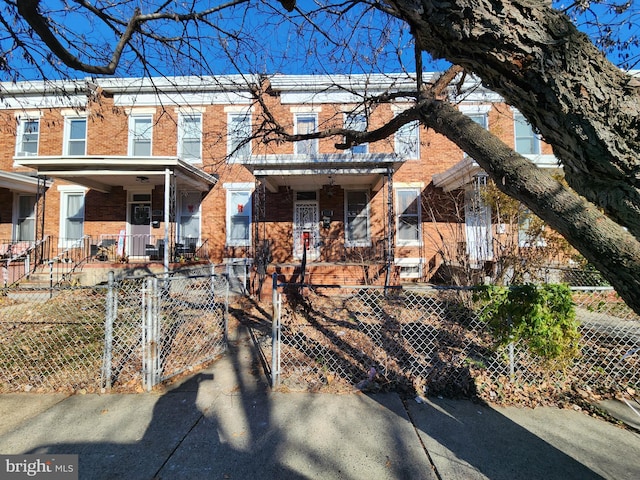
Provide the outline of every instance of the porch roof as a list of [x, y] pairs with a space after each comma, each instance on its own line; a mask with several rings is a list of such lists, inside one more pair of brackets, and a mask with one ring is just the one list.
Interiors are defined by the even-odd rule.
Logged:
[[17, 172], [0, 171], [0, 188], [6, 188], [12, 191], [23, 193], [30, 193], [34, 194], [37, 193], [38, 187], [38, 178], [29, 173]]
[[164, 185], [166, 170], [170, 171], [176, 178], [176, 183], [180, 187], [203, 191], [209, 191], [217, 181], [216, 177], [176, 157], [142, 157], [120, 156], [34, 156], [32, 157], [14, 157], [16, 164], [35, 169], [39, 174], [61, 179], [99, 191], [109, 193], [114, 186], [129, 187], [145, 185]]
[[[459, 189], [472, 182], [474, 177], [484, 170], [470, 157], [466, 157], [450, 168], [440, 173], [433, 175], [433, 183], [435, 187], [441, 188], [446, 192]], [[560, 169], [560, 163], [554, 155], [532, 154], [521, 155], [528, 159], [534, 164], [540, 168], [549, 169]]]
[[371, 154], [348, 154], [284, 155], [257, 155], [231, 161], [243, 165], [257, 177], [262, 179], [270, 190], [276, 192], [279, 186], [285, 186], [297, 190], [317, 188], [322, 185], [337, 185], [348, 188], [361, 188], [366, 187], [375, 190], [380, 189], [382, 177], [387, 174], [389, 169], [394, 172], [404, 163], [404, 159], [396, 154], [375, 153]]

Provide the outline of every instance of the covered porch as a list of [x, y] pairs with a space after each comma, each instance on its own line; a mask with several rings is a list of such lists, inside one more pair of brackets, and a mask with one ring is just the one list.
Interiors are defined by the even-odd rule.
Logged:
[[[42, 238], [48, 237], [51, 250], [49, 257], [58, 262], [104, 265], [139, 263], [157, 263], [168, 272], [172, 263], [204, 259], [208, 257], [207, 241], [201, 237], [199, 223], [200, 202], [217, 182], [216, 177], [176, 157], [83, 156], [79, 157], [40, 157], [22, 157], [17, 160], [21, 165], [35, 169], [40, 178], [63, 180], [56, 186], [60, 194], [61, 221], [58, 235], [51, 231], [43, 233]], [[81, 225], [77, 229], [74, 220]], [[55, 193], [49, 190], [49, 197]]]

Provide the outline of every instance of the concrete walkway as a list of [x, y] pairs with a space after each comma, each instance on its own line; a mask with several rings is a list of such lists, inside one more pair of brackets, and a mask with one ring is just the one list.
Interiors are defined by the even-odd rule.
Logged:
[[79, 455], [80, 479], [365, 479], [461, 479], [640, 479], [640, 435], [574, 410], [495, 408], [464, 401], [433, 399], [422, 405], [394, 394], [366, 395], [362, 394], [340, 395], [269, 392], [247, 338], [236, 341], [226, 356], [204, 371], [163, 393], [140, 394], [66, 395], [16, 394], [0, 395], [0, 454], [50, 453]]

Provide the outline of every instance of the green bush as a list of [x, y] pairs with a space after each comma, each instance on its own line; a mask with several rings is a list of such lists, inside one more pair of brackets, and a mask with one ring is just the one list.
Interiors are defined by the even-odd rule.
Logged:
[[489, 285], [475, 287], [474, 300], [481, 303], [479, 317], [489, 325], [496, 339], [502, 347], [512, 342], [523, 341], [531, 353], [546, 360], [553, 365], [566, 365], [579, 355], [578, 341], [580, 336], [570, 289], [567, 285], [557, 284], [533, 285], [532, 283], [508, 287]]

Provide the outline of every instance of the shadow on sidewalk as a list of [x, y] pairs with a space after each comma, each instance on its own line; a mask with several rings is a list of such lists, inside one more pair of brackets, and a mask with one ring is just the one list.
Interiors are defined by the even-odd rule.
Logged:
[[[40, 420], [39, 427], [46, 429], [47, 442], [25, 453], [38, 454], [79, 454], [79, 479], [195, 479], [218, 478], [240, 479], [263, 478], [306, 478], [286, 467], [273, 454], [283, 440], [282, 432], [271, 420], [271, 400], [266, 382], [260, 374], [254, 351], [244, 338], [229, 347], [226, 354], [204, 373], [200, 373], [162, 394], [119, 394], [72, 396], [48, 412], [50, 416]], [[79, 438], [77, 442], [69, 442], [68, 438]]]
[[[464, 400], [430, 399], [424, 404], [408, 403], [408, 412], [435, 464], [444, 478], [507, 480], [526, 479], [564, 480], [569, 479], [593, 480], [605, 478], [591, 469], [588, 465], [597, 465], [600, 471], [612, 472], [608, 465], [615, 456], [615, 445], [609, 444], [607, 438], [597, 438], [597, 432], [583, 429], [591, 422], [599, 422], [579, 413], [550, 409], [513, 409], [509, 411], [517, 416], [519, 424], [491, 407]], [[567, 414], [569, 419], [578, 419], [575, 423], [567, 422]], [[551, 444], [547, 439], [552, 440], [559, 448]], [[608, 478], [623, 478], [615, 475]]]

